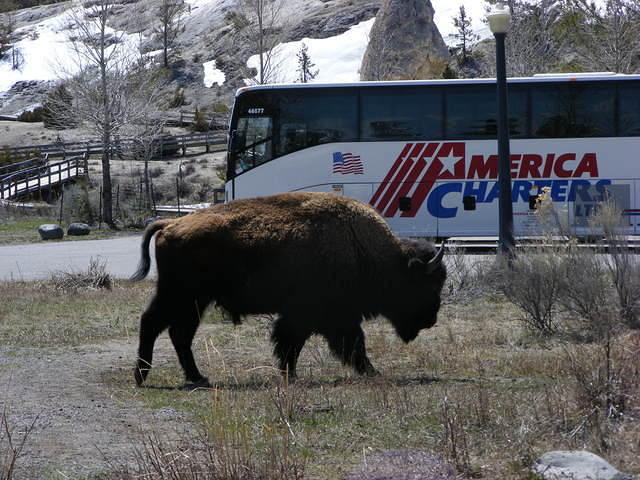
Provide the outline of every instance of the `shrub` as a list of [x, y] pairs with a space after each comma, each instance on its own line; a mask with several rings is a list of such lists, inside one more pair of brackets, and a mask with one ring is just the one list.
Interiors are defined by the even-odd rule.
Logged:
[[77, 117], [72, 113], [72, 107], [73, 97], [66, 88], [63, 83], [47, 94], [47, 97], [43, 105], [42, 120], [46, 128], [59, 129], [73, 128], [78, 125]]
[[200, 109], [196, 108], [194, 115], [194, 120], [192, 125], [191, 130], [197, 132], [205, 132], [209, 130], [209, 123], [205, 115], [206, 109]]
[[603, 232], [604, 240], [609, 248], [605, 263], [610, 274], [617, 297], [621, 319], [631, 328], [640, 328], [639, 316], [640, 312], [640, 266], [630, 248], [622, 226], [623, 215], [621, 211], [613, 201], [605, 201], [600, 204], [596, 213], [590, 220], [591, 230]]
[[576, 331], [588, 334], [595, 338], [602, 338], [604, 329], [608, 328], [605, 319], [610, 319], [612, 314], [611, 301], [612, 292], [605, 265], [594, 250], [579, 248], [574, 243], [573, 248], [569, 248], [564, 254], [563, 262], [559, 273], [561, 280], [561, 291], [559, 301], [563, 310], [567, 312], [571, 318], [577, 320], [579, 327]]
[[17, 120], [21, 122], [34, 123], [43, 121], [43, 117], [44, 107], [37, 107], [31, 111], [26, 111], [18, 116]]
[[81, 180], [64, 188], [62, 196], [60, 198], [60, 206], [61, 216], [67, 224], [73, 221], [81, 221], [91, 225], [99, 215], [98, 209], [100, 204], [99, 193], [97, 190], [88, 188], [90, 187], [86, 181]]
[[229, 108], [226, 104], [222, 103], [214, 103], [213, 106], [213, 110], [211, 110], [215, 113], [225, 114], [229, 113], [230, 109]]
[[23, 451], [29, 437], [33, 431], [38, 418], [37, 416], [26, 428], [22, 429], [18, 437], [16, 433], [16, 429], [9, 424], [7, 410], [5, 406], [0, 415], [0, 478], [4, 480], [10, 480], [14, 478], [17, 462]]
[[445, 285], [443, 289], [443, 304], [456, 304], [467, 303], [477, 298], [494, 293], [499, 290], [499, 284], [491, 280], [496, 278], [497, 272], [493, 271], [495, 264], [488, 262], [471, 260], [471, 257], [467, 256], [462, 248], [455, 247], [450, 247], [446, 255], [447, 263], [447, 277]]
[[636, 331], [630, 334], [614, 335], [610, 332], [602, 340], [593, 345], [581, 345], [568, 347], [565, 354], [570, 373], [574, 380], [573, 395], [580, 415], [571, 433], [571, 437], [584, 438], [595, 438], [600, 451], [606, 451], [611, 449], [616, 438], [616, 429], [622, 428], [622, 422], [629, 413], [636, 411], [640, 405], [640, 336]]
[[513, 259], [509, 265], [505, 265], [502, 271], [502, 290], [507, 298], [524, 312], [522, 319], [525, 325], [543, 334], [554, 334], [558, 329], [556, 317], [562, 285], [562, 263], [561, 252], [540, 248], [526, 254], [519, 255]]
[[169, 103], [169, 107], [172, 108], [176, 108], [185, 105], [186, 99], [184, 91], [185, 90], [181, 87], [176, 87], [172, 98]]
[[82, 289], [105, 289], [110, 290], [113, 284], [111, 276], [106, 270], [106, 262], [101, 262], [97, 259], [91, 258], [88, 268], [86, 272], [54, 272], [51, 279], [55, 289], [67, 292], [75, 292]]
[[186, 165], [183, 171], [183, 176], [186, 177], [192, 175], [196, 172], [196, 168], [193, 164], [189, 164], [187, 165]]
[[155, 179], [153, 178], [158, 178], [163, 175], [164, 171], [165, 170], [161, 167], [152, 167], [151, 169], [150, 167], [148, 173], [150, 178]]
[[[600, 338], [624, 324], [629, 327], [640, 328], [640, 266], [632, 254], [621, 227], [622, 213], [610, 200], [600, 203], [595, 214], [590, 219], [591, 238], [601, 234], [608, 248], [607, 255], [600, 257], [592, 250], [580, 247], [577, 239], [571, 239], [549, 197], [549, 192], [546, 188], [538, 200], [537, 217], [546, 234], [542, 243], [530, 251], [520, 253], [502, 272], [502, 289], [508, 299], [521, 308], [525, 314], [523, 320], [527, 326], [546, 334], [554, 333], [559, 330], [558, 317], [559, 312], [579, 322], [583, 331]], [[557, 233], [562, 234], [560, 243], [556, 238]]]

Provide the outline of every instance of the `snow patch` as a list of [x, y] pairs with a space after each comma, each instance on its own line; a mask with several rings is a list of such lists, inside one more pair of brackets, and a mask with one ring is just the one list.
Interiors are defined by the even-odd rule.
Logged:
[[[323, 83], [332, 82], [354, 82], [359, 80], [359, 69], [367, 44], [370, 30], [375, 20], [373, 18], [353, 26], [347, 31], [340, 35], [323, 39], [312, 39], [308, 38], [298, 41], [281, 44], [276, 48], [275, 57], [276, 73], [273, 81], [287, 83], [296, 81], [298, 64], [296, 55], [300, 50], [303, 43], [307, 46], [310, 59], [316, 65], [311, 69], [320, 71], [313, 82]], [[247, 62], [247, 67], [259, 69], [259, 55], [253, 55]], [[253, 79], [246, 83], [256, 83]]]
[[222, 86], [226, 79], [225, 73], [215, 67], [217, 61], [213, 60], [208, 62], [203, 63], [204, 71], [204, 83], [205, 87], [211, 87], [215, 84]]

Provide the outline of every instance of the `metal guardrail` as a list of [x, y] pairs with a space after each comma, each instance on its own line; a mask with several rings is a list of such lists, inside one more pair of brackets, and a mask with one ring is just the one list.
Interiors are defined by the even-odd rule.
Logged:
[[28, 167], [9, 174], [0, 179], [0, 200], [10, 200], [20, 196], [50, 188], [57, 185], [74, 181], [77, 177], [86, 175], [88, 171], [87, 158], [86, 154], [53, 163], [45, 163], [41, 165]]

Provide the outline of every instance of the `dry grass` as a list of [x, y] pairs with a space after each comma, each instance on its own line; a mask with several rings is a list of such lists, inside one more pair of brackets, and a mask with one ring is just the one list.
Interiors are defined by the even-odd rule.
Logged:
[[152, 290], [149, 283], [129, 285], [119, 281], [113, 281], [112, 290], [98, 289], [84, 289], [71, 294], [60, 289], [54, 280], [40, 282], [0, 282], [0, 290], [2, 297], [0, 304], [0, 343], [5, 346], [38, 347], [77, 345], [100, 342], [112, 338], [136, 335], [138, 318]]
[[[569, 339], [537, 336], [520, 321], [520, 311], [501, 295], [478, 290], [472, 297], [445, 303], [436, 326], [405, 346], [382, 318], [365, 324], [369, 357], [383, 375], [374, 379], [358, 377], [333, 358], [321, 338], [312, 337], [301, 354], [298, 371], [300, 378], [294, 385], [283, 381], [273, 367], [269, 338], [270, 318], [252, 318], [236, 328], [212, 313], [207, 316], [194, 344], [197, 359], [215, 386], [209, 391], [190, 392], [172, 389], [183, 381], [175, 355], [158, 357], [148, 380], [150, 388], [134, 389], [131, 371], [110, 370], [98, 380], [121, 402], [142, 402], [150, 408], [171, 407], [186, 413], [198, 426], [192, 436], [173, 442], [150, 435], [134, 455], [135, 466], [121, 467], [113, 478], [185, 479], [198, 478], [292, 478], [319, 479], [355, 477], [363, 461], [384, 451], [426, 452], [447, 458], [464, 476], [494, 479], [531, 479], [527, 466], [539, 455], [553, 449], [587, 449], [600, 454], [621, 470], [634, 474], [640, 473], [640, 391], [639, 382], [640, 342], [636, 331], [610, 337], [609, 373], [603, 372], [602, 343], [576, 344]], [[125, 286], [115, 281], [111, 291], [78, 289], [73, 295], [62, 294], [51, 282], [1, 284], [3, 301], [0, 305], [0, 340], [4, 345], [49, 346], [96, 342], [113, 337], [136, 336], [138, 317], [151, 293], [151, 282]], [[611, 405], [623, 414], [609, 414]], [[593, 383], [605, 388], [584, 389]]]
[[[624, 418], [603, 417], [587, 421], [582, 391], [585, 382], [578, 381], [569, 350], [575, 346], [556, 340], [534, 338], [517, 318], [515, 308], [506, 301], [480, 299], [463, 306], [446, 306], [438, 326], [408, 345], [401, 344], [385, 321], [379, 319], [366, 325], [370, 358], [384, 375], [370, 380], [357, 377], [331, 357], [321, 338], [312, 338], [300, 357], [299, 380], [294, 384], [284, 383], [274, 369], [268, 339], [269, 319], [252, 319], [237, 328], [221, 323], [208, 324], [198, 337], [197, 355], [206, 364], [204, 371], [216, 384], [211, 393], [192, 394], [151, 388], [140, 390], [137, 399], [143, 398], [149, 405], [176, 404], [195, 415], [214, 438], [269, 458], [274, 444], [286, 449], [289, 456], [304, 464], [305, 478], [312, 479], [343, 478], [358, 471], [362, 459], [381, 451], [398, 450], [435, 453], [448, 459], [466, 476], [507, 479], [528, 479], [528, 464], [545, 451], [563, 448], [587, 449], [598, 452], [622, 470], [639, 474], [640, 393], [633, 381], [626, 391], [627, 409]], [[149, 380], [154, 386], [172, 386], [181, 383], [181, 373], [174, 358], [156, 366]], [[109, 378], [109, 383], [131, 383], [129, 376]], [[238, 432], [252, 432], [237, 439]]]

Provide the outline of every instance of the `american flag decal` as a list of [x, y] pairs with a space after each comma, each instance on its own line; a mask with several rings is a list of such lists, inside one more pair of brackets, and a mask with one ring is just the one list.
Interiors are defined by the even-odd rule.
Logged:
[[333, 174], [363, 174], [364, 172], [363, 165], [359, 155], [355, 155], [350, 153], [333, 152]]

